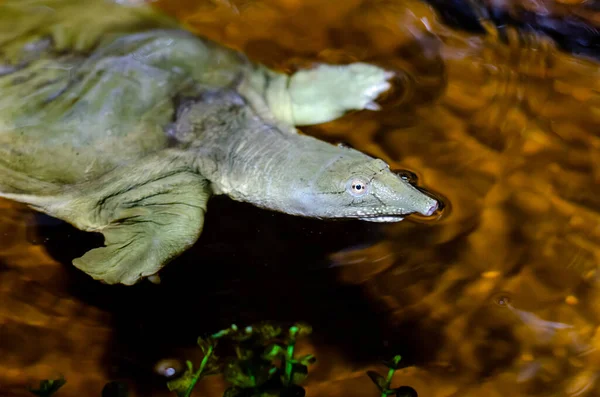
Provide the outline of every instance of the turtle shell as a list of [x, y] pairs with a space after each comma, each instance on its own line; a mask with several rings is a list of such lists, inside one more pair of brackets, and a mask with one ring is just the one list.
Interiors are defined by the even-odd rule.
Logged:
[[0, 5], [0, 124], [0, 170], [9, 170], [14, 174], [35, 176], [36, 180], [58, 184], [71, 184], [96, 178], [114, 168], [167, 147], [169, 138], [164, 130], [173, 118], [176, 96], [193, 93], [202, 88], [226, 86], [234, 80], [244, 62], [238, 53], [197, 37], [176, 27], [175, 23], [163, 17], [148, 6], [124, 6], [104, 0], [81, 1], [77, 0], [8, 0]]

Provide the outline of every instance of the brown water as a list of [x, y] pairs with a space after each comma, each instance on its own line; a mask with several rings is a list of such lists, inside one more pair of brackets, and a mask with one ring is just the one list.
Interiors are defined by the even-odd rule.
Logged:
[[[163, 380], [152, 374], [151, 365], [162, 357], [195, 358], [195, 336], [230, 324], [265, 320], [306, 320], [314, 326], [315, 337], [303, 348], [314, 352], [320, 361], [312, 370], [307, 390], [309, 396], [378, 396], [364, 371], [377, 367], [378, 357], [400, 353], [408, 367], [398, 372], [396, 382], [414, 387], [422, 397], [479, 396], [600, 396], [600, 327], [600, 194], [600, 69], [598, 63], [558, 51], [551, 40], [509, 30], [507, 43], [495, 37], [492, 28], [487, 35], [459, 31], [442, 24], [431, 7], [417, 0], [360, 1], [284, 0], [242, 1], [214, 0], [205, 2], [166, 0], [158, 4], [187, 22], [196, 32], [247, 52], [253, 59], [286, 71], [315, 60], [337, 62], [365, 59], [401, 72], [395, 93], [385, 100], [385, 111], [352, 114], [336, 122], [303, 130], [331, 142], [341, 141], [417, 173], [422, 184], [443, 196], [449, 204], [443, 218], [434, 223], [406, 222], [390, 225], [312, 221], [279, 215], [220, 199], [211, 202], [204, 235], [195, 247], [167, 268], [161, 286], [109, 287], [91, 281], [72, 267], [69, 261], [100, 241], [94, 237], [5, 201], [0, 202], [0, 396], [28, 395], [23, 388], [29, 381], [64, 373], [69, 383], [58, 396], [96, 395], [109, 379], [130, 379], [141, 396], [167, 395]], [[559, 18], [576, 12], [593, 22], [599, 18], [580, 1], [491, 2], [512, 12], [524, 6], [537, 13], [555, 13]], [[218, 396], [222, 386], [218, 380], [201, 382], [197, 396]]]

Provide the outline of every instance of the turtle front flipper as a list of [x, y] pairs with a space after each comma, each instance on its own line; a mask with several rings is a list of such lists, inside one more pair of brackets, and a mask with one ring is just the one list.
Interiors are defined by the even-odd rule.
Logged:
[[376, 111], [380, 107], [374, 102], [379, 95], [391, 88], [390, 80], [394, 74], [377, 66], [365, 63], [353, 63], [346, 65], [337, 65], [321, 64], [311, 69], [300, 70], [291, 75], [281, 74], [260, 65], [256, 65], [249, 77], [239, 89], [257, 108], [255, 96], [260, 96], [275, 118], [282, 122], [297, 126], [318, 124], [335, 120], [350, 111], [367, 109]]
[[104, 235], [105, 246], [93, 249], [72, 262], [75, 266], [97, 280], [112, 284], [132, 285], [144, 278], [154, 275], [169, 262], [194, 244], [201, 233], [208, 201], [212, 191], [207, 180], [190, 170], [180, 158], [162, 152], [131, 164], [120, 167], [95, 180], [77, 184], [47, 195], [35, 195], [0, 192], [0, 196], [27, 204], [32, 208], [63, 220], [84, 231], [99, 232]]
[[74, 265], [94, 278], [110, 284], [121, 283], [127, 285], [134, 284], [143, 278], [155, 275], [165, 265], [194, 244], [201, 233], [210, 192], [207, 182], [197, 175], [190, 173], [177, 173], [170, 175], [162, 175], [159, 179], [146, 181], [130, 190], [121, 191], [117, 189], [110, 191], [103, 189], [104, 196], [96, 209], [102, 225], [98, 230], [105, 236], [105, 246], [93, 249], [73, 261]]

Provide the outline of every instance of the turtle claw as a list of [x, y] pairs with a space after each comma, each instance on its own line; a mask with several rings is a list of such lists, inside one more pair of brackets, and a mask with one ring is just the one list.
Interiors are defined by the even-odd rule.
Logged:
[[151, 275], [147, 277], [148, 281], [156, 285], [160, 284], [161, 282], [160, 276], [159, 276], [158, 273]]
[[346, 74], [347, 82], [342, 85], [344, 92], [340, 92], [340, 98], [344, 98], [344, 106], [347, 110], [380, 110], [381, 106], [374, 101], [383, 93], [389, 90], [392, 86], [389, 80], [396, 75], [394, 73], [370, 64], [356, 63], [347, 66], [342, 71]]
[[365, 105], [365, 109], [373, 111], [377, 111], [381, 110], [381, 106], [375, 102], [371, 101], [373, 102], [370, 102]]
[[295, 73], [289, 86], [295, 125], [305, 125], [321, 123], [337, 119], [350, 111], [371, 110], [380, 110], [380, 106], [374, 102], [381, 95], [392, 87], [390, 80], [397, 74], [371, 64], [358, 62], [345, 65], [334, 65], [322, 64], [313, 69], [300, 71]]

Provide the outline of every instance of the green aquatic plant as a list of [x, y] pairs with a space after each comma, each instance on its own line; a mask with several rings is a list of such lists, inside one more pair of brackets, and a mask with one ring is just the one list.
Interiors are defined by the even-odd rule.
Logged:
[[[182, 376], [168, 383], [169, 390], [177, 392], [178, 397], [189, 397], [198, 380], [210, 374], [221, 373], [231, 386], [224, 392], [224, 397], [302, 397], [306, 393], [300, 384], [308, 374], [308, 366], [317, 360], [311, 354], [299, 357], [294, 356], [297, 337], [308, 335], [311, 331], [310, 327], [303, 324], [296, 324], [286, 329], [270, 323], [262, 323], [243, 328], [233, 325], [206, 338], [199, 338], [198, 343], [204, 354], [203, 358], [198, 370], [194, 371], [192, 363], [188, 361], [186, 370]], [[225, 349], [229, 348], [230, 354], [219, 358], [214, 354], [218, 343]]]
[[40, 397], [49, 397], [56, 393], [67, 381], [62, 377], [61, 377], [57, 379], [52, 379], [44, 380], [40, 381], [38, 389], [29, 388], [29, 391], [33, 394]]
[[391, 385], [394, 374], [400, 367], [401, 355], [396, 355], [390, 360], [383, 361], [383, 363], [388, 369], [387, 375], [385, 377], [374, 371], [368, 371], [367, 374], [373, 382], [377, 386], [381, 393], [380, 397], [385, 397], [393, 395], [396, 397], [417, 397], [418, 395], [416, 391], [412, 387], [406, 386], [401, 386], [397, 388], [392, 388]]
[[186, 370], [181, 376], [176, 379], [169, 381], [167, 385], [170, 391], [174, 391], [178, 397], [189, 397], [199, 379], [210, 374], [218, 373], [218, 365], [217, 361], [218, 357], [213, 353], [216, 346], [216, 341], [211, 339], [206, 339], [198, 338], [198, 344], [202, 350], [204, 355], [199, 367], [195, 371], [191, 361], [186, 361]]
[[[308, 367], [317, 361], [313, 354], [296, 356], [296, 346], [298, 338], [308, 335], [313, 331], [307, 324], [297, 323], [286, 327], [269, 322], [263, 322], [252, 326], [240, 327], [234, 325], [208, 336], [198, 338], [197, 343], [202, 352], [202, 359], [197, 367], [190, 361], [186, 361], [186, 369], [181, 375], [167, 382], [167, 388], [179, 397], [190, 397], [198, 381], [208, 376], [220, 374], [229, 385], [222, 397], [305, 397], [305, 390], [301, 385], [308, 375]], [[384, 362], [388, 369], [387, 377], [372, 371], [366, 372], [379, 389], [381, 397], [393, 396], [398, 397], [417, 397], [417, 393], [413, 388], [406, 386], [391, 388], [392, 379], [396, 370], [400, 368], [401, 356], [397, 355], [390, 360]], [[50, 397], [67, 382], [62, 379], [41, 381], [38, 390], [30, 389], [31, 393], [44, 397]], [[108, 382], [102, 390], [102, 397], [128, 397], [127, 385], [122, 382]]]

